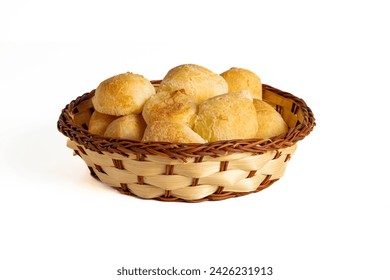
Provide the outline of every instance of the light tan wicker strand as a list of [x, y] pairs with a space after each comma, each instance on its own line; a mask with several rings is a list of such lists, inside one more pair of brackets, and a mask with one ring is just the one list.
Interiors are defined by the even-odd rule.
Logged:
[[256, 192], [268, 187], [283, 176], [286, 166], [296, 149], [297, 143], [310, 133], [315, 124], [314, 116], [303, 100], [264, 84], [263, 89], [263, 98], [277, 109], [290, 127], [289, 131], [283, 135], [267, 139], [236, 139], [203, 144], [163, 143], [158, 142], [148, 143], [108, 138], [91, 134], [87, 131], [89, 120], [93, 111], [91, 99], [95, 91], [80, 97], [65, 107], [58, 122], [58, 129], [68, 137], [68, 147], [84, 160], [93, 176], [102, 182], [115, 188], [124, 194], [133, 195], [141, 198], [168, 201], [180, 201], [195, 202], [209, 200], [218, 200], [245, 195]]

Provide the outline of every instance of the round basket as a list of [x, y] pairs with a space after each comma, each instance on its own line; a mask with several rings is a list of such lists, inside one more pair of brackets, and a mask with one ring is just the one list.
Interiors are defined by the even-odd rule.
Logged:
[[[125, 194], [147, 199], [155, 199], [163, 201], [176, 201], [197, 202], [209, 200], [219, 200], [246, 195], [252, 193], [258, 192], [268, 187], [283, 175], [287, 164], [296, 149], [296, 143], [308, 135], [315, 125], [315, 120], [312, 112], [303, 100], [289, 93], [279, 90], [268, 85], [263, 85], [263, 100], [272, 105], [282, 116], [290, 128], [287, 133], [268, 139], [237, 139], [200, 144], [154, 142], [148, 143], [110, 138], [88, 133], [88, 126], [89, 120], [94, 110], [91, 99], [94, 94], [94, 90], [81, 96], [74, 100], [63, 109], [57, 124], [58, 130], [68, 138], [67, 146], [85, 161], [93, 177]], [[157, 89], [160, 81], [152, 81]]]

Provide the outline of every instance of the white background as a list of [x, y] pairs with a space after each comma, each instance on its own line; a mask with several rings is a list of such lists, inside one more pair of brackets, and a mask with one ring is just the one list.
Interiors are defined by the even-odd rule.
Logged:
[[[211, 266], [273, 266], [273, 276], [210, 277], [204, 274], [200, 277], [183, 277], [183, 279], [270, 279], [274, 280], [309, 279], [390, 279], [389, 180], [387, 175], [389, 163], [388, 112], [390, 50], [388, 8], [384, 1], [210, 1], [13, 1], [0, 1], [0, 41], [1, 140], [0, 237], [0, 279], [160, 279], [156, 277], [116, 276], [116, 270], [121, 267], [164, 268], [197, 268], [208, 271]], [[127, 71], [141, 74], [150, 79], [160, 79], [170, 68], [183, 63], [197, 63], [219, 73], [233, 66], [248, 68], [260, 75], [263, 82], [292, 93], [304, 99], [314, 112], [318, 124], [313, 132], [300, 143], [281, 180], [268, 189], [256, 194], [229, 200], [196, 204], [149, 201], [125, 196], [91, 178], [85, 164], [66, 147], [66, 138], [56, 130], [56, 122], [63, 107], [76, 97], [94, 88], [105, 78]]]

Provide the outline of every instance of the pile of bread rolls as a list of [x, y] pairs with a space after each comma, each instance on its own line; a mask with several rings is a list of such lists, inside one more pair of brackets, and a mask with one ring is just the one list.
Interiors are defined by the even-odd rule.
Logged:
[[282, 117], [273, 107], [262, 100], [262, 85], [260, 77], [251, 71], [243, 68], [232, 68], [219, 75], [204, 67], [193, 64], [186, 64], [171, 68], [156, 89], [150, 81], [141, 75], [128, 72], [114, 76], [105, 80], [99, 84], [92, 99], [94, 110], [89, 122], [89, 132], [107, 137], [148, 142], [203, 143], [224, 140], [257, 138], [266, 139], [287, 132], [288, 127]]

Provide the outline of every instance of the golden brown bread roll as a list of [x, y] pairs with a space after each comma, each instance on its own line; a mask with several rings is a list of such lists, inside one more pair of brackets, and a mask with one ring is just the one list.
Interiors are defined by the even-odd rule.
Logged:
[[194, 100], [193, 96], [186, 93], [184, 89], [183, 89], [172, 92], [166, 92], [160, 91], [156, 94], [151, 97], [144, 105], [142, 114], [145, 120], [148, 125], [155, 121], [166, 121], [185, 124], [191, 127], [193, 126], [197, 111], [197, 105]]
[[111, 122], [117, 118], [118, 117], [110, 115], [99, 113], [98, 111], [94, 111], [91, 116], [90, 121], [89, 119], [88, 131], [91, 133], [99, 135], [104, 135], [104, 133], [107, 127]]
[[256, 137], [263, 139], [267, 139], [271, 137], [277, 136], [284, 133], [288, 131], [288, 127], [286, 123], [283, 119], [281, 115], [270, 105], [264, 101], [258, 99], [254, 99], [253, 102], [256, 111], [258, 123], [258, 129]]
[[206, 141], [185, 124], [180, 123], [176, 123], [164, 121], [156, 121], [147, 126], [142, 141], [147, 142], [161, 142], [184, 143], [205, 143]]
[[243, 90], [247, 90], [251, 93], [253, 98], [262, 99], [262, 83], [260, 77], [251, 71], [246, 69], [234, 67], [222, 73], [221, 76], [225, 79], [228, 84], [229, 89], [229, 93], [233, 92], [237, 92]]
[[141, 141], [146, 127], [146, 124], [141, 115], [132, 114], [124, 116], [118, 118], [109, 124], [103, 136], [123, 139], [127, 139], [135, 141]]
[[95, 110], [101, 113], [118, 116], [140, 113], [145, 102], [155, 93], [155, 89], [149, 80], [140, 75], [129, 72], [117, 75], [105, 80], [99, 84], [95, 91], [95, 94], [92, 100]]
[[168, 72], [161, 82], [158, 91], [172, 92], [176, 90], [183, 89], [189, 94], [193, 96], [198, 104], [209, 98], [228, 92], [228, 86], [226, 81], [219, 75], [204, 67], [193, 64], [184, 64], [168, 70]]
[[235, 139], [240, 139], [255, 138], [258, 128], [256, 111], [253, 104], [251, 94], [247, 91], [240, 91], [242, 92], [224, 94], [207, 100], [199, 105], [199, 109], [198, 116], [195, 122], [194, 131], [209, 142], [213, 141]]

